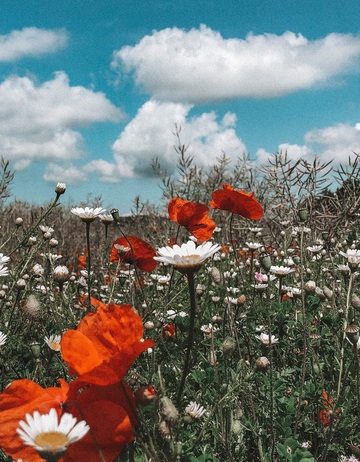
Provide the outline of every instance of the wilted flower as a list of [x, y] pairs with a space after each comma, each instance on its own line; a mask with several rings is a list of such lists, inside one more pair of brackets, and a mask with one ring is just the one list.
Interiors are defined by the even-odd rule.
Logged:
[[208, 241], [198, 246], [191, 240], [186, 243], [183, 243], [181, 246], [175, 245], [171, 247], [166, 246], [158, 249], [158, 256], [154, 257], [155, 260], [172, 265], [179, 271], [186, 274], [198, 271], [201, 267], [206, 259], [215, 254], [222, 247], [218, 244], [213, 244], [209, 241]]
[[41, 414], [36, 410], [33, 415], [25, 414], [26, 421], [20, 421], [17, 433], [26, 445], [34, 447], [42, 458], [52, 462], [61, 458], [66, 452], [68, 446], [84, 437], [90, 428], [85, 421], [78, 422], [70, 413], [64, 413], [61, 417], [59, 421], [57, 412], [53, 407], [48, 414]]

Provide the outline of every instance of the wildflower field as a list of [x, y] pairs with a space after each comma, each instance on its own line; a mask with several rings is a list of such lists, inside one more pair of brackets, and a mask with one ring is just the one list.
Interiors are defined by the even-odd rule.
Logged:
[[189, 462], [360, 461], [360, 339], [359, 233], [360, 215], [360, 158], [353, 154], [346, 166], [289, 159], [285, 153], [275, 154], [264, 167], [256, 167], [245, 157], [230, 169], [225, 155], [207, 172], [199, 170], [179, 139], [177, 174], [171, 177], [155, 161], [153, 167], [159, 177], [163, 193], [163, 204], [158, 207], [136, 198], [131, 216], [121, 217], [121, 197], [112, 210], [104, 210], [100, 197], [88, 204], [62, 205], [67, 185], [59, 183], [48, 203], [41, 207], [3, 200], [10, 194], [12, 175], [3, 161], [0, 185], [1, 212], [0, 277], [0, 461], [131, 462]]

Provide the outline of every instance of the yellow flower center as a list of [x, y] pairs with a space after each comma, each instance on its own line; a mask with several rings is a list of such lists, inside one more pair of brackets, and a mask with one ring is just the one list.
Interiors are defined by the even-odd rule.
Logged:
[[49, 347], [53, 350], [58, 351], [60, 350], [60, 343], [54, 341], [50, 341], [49, 343]]
[[42, 434], [37, 435], [34, 441], [37, 446], [45, 448], [48, 448], [55, 451], [58, 447], [60, 447], [65, 446], [68, 441], [68, 437], [65, 433], [55, 432], [40, 433]]

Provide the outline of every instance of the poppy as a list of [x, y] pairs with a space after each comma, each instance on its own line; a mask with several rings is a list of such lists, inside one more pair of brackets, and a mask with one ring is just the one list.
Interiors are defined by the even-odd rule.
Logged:
[[110, 260], [111, 263], [115, 263], [119, 261], [137, 266], [140, 270], [149, 272], [154, 270], [157, 264], [153, 257], [157, 255], [151, 245], [139, 238], [134, 236], [128, 236], [126, 237], [121, 237], [113, 242], [111, 251]]
[[70, 445], [64, 458], [64, 462], [75, 462], [79, 461], [96, 462], [115, 460], [125, 445], [129, 444], [134, 438], [133, 428], [136, 424], [136, 402], [132, 391], [125, 381], [118, 382], [107, 386], [101, 386], [91, 385], [84, 388], [74, 381], [70, 385], [69, 398], [63, 410], [70, 413], [78, 419], [84, 419], [90, 427], [90, 432], [77, 443]]
[[176, 337], [176, 328], [175, 324], [167, 324], [163, 329], [162, 333], [163, 337]]
[[51, 408], [55, 408], [60, 416], [62, 412], [62, 407], [67, 398], [69, 386], [63, 379], [59, 379], [60, 387], [43, 388], [33, 381], [26, 379], [20, 379], [12, 382], [0, 395], [0, 447], [15, 460], [20, 459], [26, 460], [30, 462], [42, 462], [43, 460], [38, 454], [34, 448], [30, 446], [26, 446], [16, 432], [20, 420], [24, 420], [26, 413], [32, 414], [35, 411], [45, 414], [49, 412]]
[[261, 205], [254, 196], [254, 193], [247, 193], [240, 190], [235, 190], [231, 185], [224, 184], [222, 190], [217, 190], [212, 193], [212, 200], [210, 204], [212, 208], [232, 212], [230, 213], [236, 214], [248, 219], [257, 220], [261, 219], [263, 215], [263, 209]]
[[137, 357], [148, 348], [155, 345], [151, 339], [143, 340], [143, 321], [131, 305], [123, 305], [119, 306], [114, 304], [106, 305], [100, 304], [97, 311], [88, 313], [81, 321], [76, 330], [68, 330], [62, 337], [61, 345], [62, 357], [68, 365], [71, 374], [77, 376], [76, 382], [84, 384], [109, 385], [121, 381]]
[[209, 209], [206, 205], [189, 201], [178, 197], [172, 199], [169, 203], [168, 208], [169, 218], [173, 221], [184, 227], [188, 231], [197, 239], [201, 241], [206, 241], [210, 239], [216, 226], [215, 222], [208, 216]]
[[333, 401], [330, 397], [329, 399], [328, 393], [324, 391], [322, 394], [323, 400], [323, 404], [324, 408], [319, 411], [319, 421], [325, 426], [329, 426], [331, 422], [331, 414], [335, 413], [335, 415], [339, 415], [340, 411], [339, 409], [333, 410]]

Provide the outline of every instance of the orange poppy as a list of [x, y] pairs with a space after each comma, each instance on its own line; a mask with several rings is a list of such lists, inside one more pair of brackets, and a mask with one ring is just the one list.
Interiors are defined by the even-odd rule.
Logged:
[[328, 393], [324, 391], [322, 394], [323, 400], [323, 404], [324, 408], [319, 411], [319, 421], [325, 426], [329, 426], [331, 422], [331, 414], [335, 413], [335, 415], [339, 415], [340, 411], [339, 409], [333, 410], [333, 401], [330, 397], [329, 399]]
[[143, 340], [143, 325], [142, 320], [131, 305], [123, 305], [119, 306], [114, 304], [106, 305], [101, 304], [95, 312], [88, 313], [81, 321], [76, 330], [68, 330], [63, 336], [61, 342], [62, 357], [68, 365], [71, 374], [77, 376], [76, 382], [83, 384], [110, 385], [122, 380], [137, 357], [148, 348], [155, 345], [152, 339]]
[[43, 388], [39, 385], [28, 379], [14, 380], [0, 395], [0, 446], [4, 452], [16, 460], [21, 458], [30, 462], [42, 462], [43, 460], [38, 454], [34, 448], [30, 446], [26, 446], [16, 432], [20, 420], [24, 420], [26, 413], [33, 414], [36, 410], [42, 414], [48, 413], [52, 407], [57, 409], [59, 416], [62, 412], [62, 407], [67, 398], [69, 386], [62, 378], [58, 380], [60, 387]]
[[[157, 263], [154, 259], [156, 252], [151, 245], [139, 238], [134, 236], [129, 236], [125, 237], [121, 237], [113, 242], [111, 251], [110, 260], [111, 263], [115, 263], [119, 261], [130, 264], [136, 265], [140, 270], [149, 272], [152, 271], [156, 268]], [[125, 251], [121, 252], [121, 247]]]
[[101, 386], [91, 385], [80, 390], [76, 382], [70, 383], [69, 398], [63, 411], [69, 412], [75, 417], [80, 420], [84, 419], [92, 430], [79, 441], [69, 446], [64, 458], [64, 462], [76, 462], [85, 460], [89, 462], [98, 462], [115, 460], [125, 445], [129, 444], [134, 438], [133, 428], [137, 422], [135, 412], [136, 406], [135, 399], [132, 391], [124, 380], [107, 386]]
[[263, 209], [261, 205], [254, 196], [254, 193], [247, 193], [240, 190], [235, 190], [231, 185], [224, 184], [222, 190], [217, 190], [212, 193], [212, 200], [210, 204], [213, 208], [231, 212], [231, 213], [241, 215], [242, 217], [254, 220], [258, 220], [262, 218], [263, 214]]
[[201, 241], [206, 241], [210, 239], [216, 226], [215, 222], [208, 216], [209, 209], [206, 205], [189, 201], [178, 197], [172, 199], [169, 203], [168, 208], [169, 218], [173, 221], [184, 227], [188, 231], [197, 239]]

